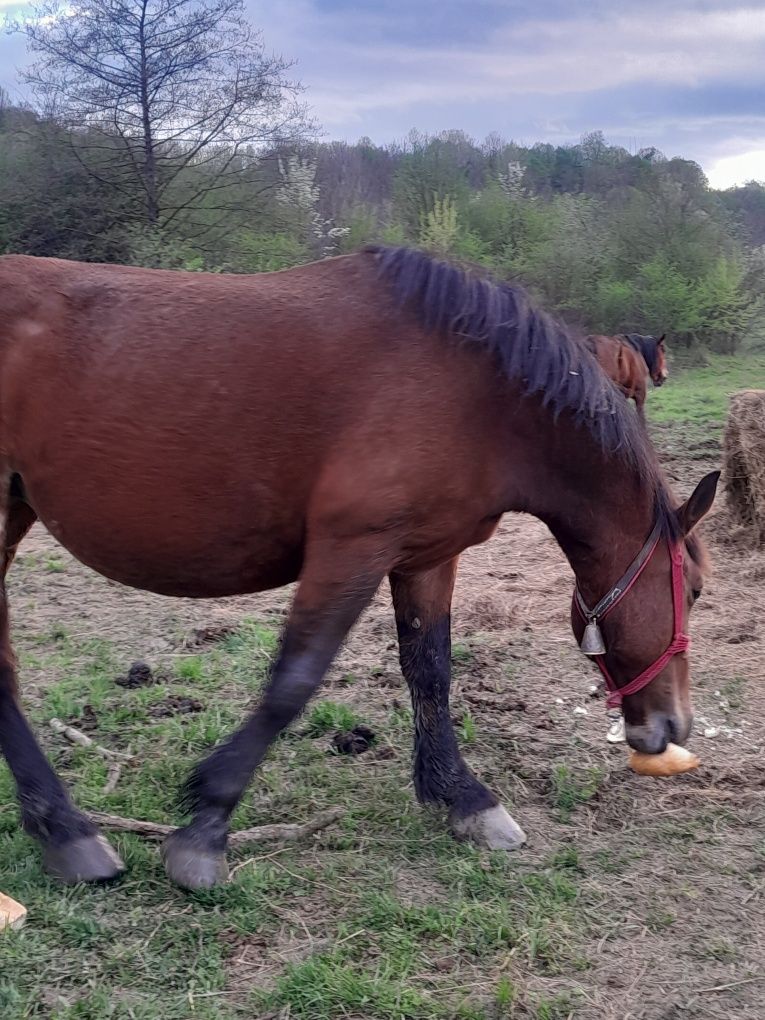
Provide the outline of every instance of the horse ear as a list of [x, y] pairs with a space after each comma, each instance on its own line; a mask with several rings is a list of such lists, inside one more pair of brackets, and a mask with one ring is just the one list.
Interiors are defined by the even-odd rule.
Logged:
[[665, 343], [666, 334], [662, 334], [658, 341], [657, 342], [657, 346], [663, 348]]
[[685, 536], [691, 533], [698, 524], [708, 513], [712, 507], [721, 473], [720, 471], [715, 471], [708, 474], [701, 480], [688, 500], [677, 509], [676, 513], [681, 532]]

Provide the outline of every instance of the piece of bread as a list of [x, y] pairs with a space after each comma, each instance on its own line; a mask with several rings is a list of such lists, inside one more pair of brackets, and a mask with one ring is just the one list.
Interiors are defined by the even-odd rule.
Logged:
[[630, 756], [629, 765], [637, 774], [659, 777], [666, 777], [691, 771], [699, 766], [700, 760], [695, 754], [680, 746], [669, 743], [662, 754], [645, 754], [633, 750]]
[[20, 928], [23, 924], [26, 918], [27, 912], [26, 908], [3, 893], [0, 893], [0, 931], [9, 928], [13, 929]]

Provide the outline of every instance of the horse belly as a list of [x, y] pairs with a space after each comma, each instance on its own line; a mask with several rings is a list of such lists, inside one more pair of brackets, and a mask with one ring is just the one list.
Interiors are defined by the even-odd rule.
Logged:
[[82, 529], [79, 519], [72, 528], [65, 515], [50, 517], [43, 511], [39, 515], [42, 522], [55, 538], [79, 561], [103, 576], [127, 586], [164, 595], [197, 598], [214, 598], [263, 591], [282, 586], [297, 579], [302, 565], [303, 551], [298, 535], [259, 534], [255, 529], [227, 530], [223, 526], [215, 539], [204, 528], [189, 536], [180, 550], [177, 540], [165, 545], [162, 528], [152, 529], [151, 533], [120, 527], [98, 527]]
[[190, 485], [188, 478], [179, 478], [168, 464], [166, 472], [142, 474], [124, 470], [117, 480], [101, 471], [31, 471], [21, 476], [30, 503], [51, 535], [84, 565], [113, 580], [129, 586], [166, 595], [194, 597], [219, 597], [272, 589], [294, 581], [300, 572], [303, 554], [304, 516], [301, 499], [288, 500], [275, 486], [233, 476], [225, 490]]

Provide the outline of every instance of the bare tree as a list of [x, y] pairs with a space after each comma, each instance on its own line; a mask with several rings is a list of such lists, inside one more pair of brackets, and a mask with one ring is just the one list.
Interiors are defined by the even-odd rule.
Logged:
[[54, 1], [38, 5], [28, 19], [13, 24], [12, 29], [23, 33], [37, 61], [23, 74], [45, 112], [68, 126], [75, 151], [90, 174], [119, 193], [121, 208], [127, 200], [147, 227], [193, 226], [196, 211], [196, 226], [210, 228], [217, 212], [227, 212], [242, 194], [241, 185], [257, 174], [258, 154], [269, 144], [299, 139], [311, 130], [299, 98], [303, 87], [288, 77], [290, 63], [265, 51], [261, 35], [245, 19], [243, 0], [76, 0], [62, 3]]

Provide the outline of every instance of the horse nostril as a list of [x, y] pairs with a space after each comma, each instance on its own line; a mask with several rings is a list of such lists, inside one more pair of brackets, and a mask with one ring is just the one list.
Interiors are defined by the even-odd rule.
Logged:
[[630, 747], [642, 753], [649, 754], [657, 754], [663, 752], [670, 741], [666, 726], [662, 724], [649, 723], [635, 726], [626, 725], [626, 739]]

